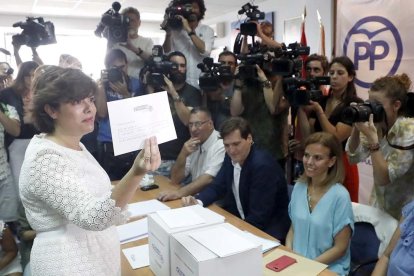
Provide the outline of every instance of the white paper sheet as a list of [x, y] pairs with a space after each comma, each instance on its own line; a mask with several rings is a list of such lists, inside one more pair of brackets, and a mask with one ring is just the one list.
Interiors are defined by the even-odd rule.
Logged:
[[128, 261], [133, 269], [141, 268], [142, 267], [149, 266], [149, 249], [148, 244], [144, 245], [125, 249], [122, 250]]
[[260, 237], [251, 233], [247, 231], [244, 231], [243, 233], [247, 239], [253, 242], [254, 243], [262, 245], [262, 253], [264, 253], [272, 249], [281, 245], [280, 242], [267, 239]]
[[131, 218], [146, 215], [162, 210], [168, 210], [171, 208], [169, 207], [163, 203], [155, 199], [152, 200], [138, 202], [130, 204], [128, 204], [128, 210], [131, 214]]
[[216, 254], [221, 257], [225, 257], [231, 255], [251, 249], [257, 247], [258, 245], [245, 238], [245, 237], [233, 232], [222, 226], [218, 225], [219, 226], [207, 229], [202, 229], [189, 234], [192, 238]]
[[114, 150], [114, 155], [118, 155], [138, 150], [143, 148], [145, 138], [152, 136], [156, 136], [159, 145], [160, 144], [177, 138], [168, 100], [167, 92], [165, 91], [131, 98], [108, 102], [108, 110]]
[[167, 225], [169, 228], [173, 228], [186, 227], [206, 223], [205, 219], [204, 219], [191, 209], [191, 205], [189, 209], [189, 207], [185, 207], [169, 210], [162, 211], [158, 211], [157, 213], [160, 217]]
[[117, 225], [117, 229], [119, 237], [121, 243], [127, 241], [132, 241], [133, 238], [137, 238], [147, 236], [148, 234], [148, 223], [147, 218], [144, 218], [139, 220], [122, 225], [118, 226]]

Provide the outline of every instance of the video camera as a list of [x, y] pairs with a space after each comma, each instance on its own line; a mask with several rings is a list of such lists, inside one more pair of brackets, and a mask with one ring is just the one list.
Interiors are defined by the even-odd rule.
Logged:
[[296, 42], [297, 43], [292, 43], [287, 46], [283, 44], [281, 48], [274, 49], [275, 57], [271, 59], [271, 63], [266, 65], [264, 69], [272, 72], [272, 73], [286, 77], [289, 77], [293, 75], [298, 75], [302, 68], [303, 62], [301, 58], [297, 58], [301, 55], [309, 55], [310, 51], [310, 47], [304, 46], [300, 46], [300, 44]]
[[202, 72], [199, 78], [199, 86], [202, 91], [206, 92], [210, 92], [215, 91], [220, 87], [220, 83], [224, 83], [229, 82], [233, 79], [233, 74], [232, 74], [230, 66], [219, 64], [221, 63], [214, 63], [213, 58], [207, 57], [203, 59], [203, 62], [198, 64], [197, 66]]
[[374, 122], [380, 122], [384, 120], [385, 116], [385, 112], [383, 107], [381, 103], [367, 100], [363, 103], [359, 103], [356, 105], [352, 105], [345, 108], [342, 113], [342, 120], [344, 123], [351, 124], [357, 122], [367, 122], [369, 119], [369, 117], [372, 113], [374, 116]]
[[317, 77], [310, 79], [300, 79], [291, 77], [293, 78], [287, 78], [283, 80], [283, 87], [286, 96], [290, 104], [295, 107], [303, 105], [308, 105], [310, 101], [314, 101], [318, 102], [322, 99], [323, 95], [322, 91], [318, 88], [322, 85], [330, 85], [330, 77]]
[[98, 25], [94, 32], [96, 36], [100, 37], [104, 37], [108, 40], [108, 44], [112, 45], [118, 42], [127, 42], [128, 36], [129, 18], [120, 14], [119, 11], [122, 5], [118, 2], [113, 2], [111, 8], [102, 15], [101, 20]]
[[160, 25], [163, 30], [169, 28], [177, 30], [182, 28], [182, 22], [178, 15], [182, 16], [190, 22], [197, 21], [197, 15], [193, 13], [192, 4], [185, 0], [172, 0], [169, 4], [165, 11], [164, 21]]
[[257, 33], [257, 26], [253, 21], [263, 20], [265, 17], [265, 13], [260, 11], [258, 8], [258, 6], [254, 6], [249, 3], [248, 3], [244, 5], [243, 5], [241, 9], [238, 12], [239, 15], [246, 14], [247, 18], [246, 21], [248, 21], [241, 24], [240, 25], [240, 32], [242, 35], [246, 35], [255, 36]]
[[27, 17], [25, 22], [21, 21], [13, 24], [13, 27], [19, 27], [23, 30], [21, 34], [13, 35], [12, 38], [12, 44], [21, 46], [22, 45], [26, 45], [29, 47], [37, 47], [40, 45], [46, 45], [56, 43], [55, 31], [53, 23], [49, 21], [45, 22], [43, 17]]
[[156, 88], [160, 88], [160, 87], [165, 85], [164, 76], [165, 75], [168, 77], [173, 72], [178, 70], [178, 66], [176, 63], [166, 60], [165, 56], [163, 52], [163, 49], [161, 45], [154, 45], [152, 49], [152, 55], [150, 59], [142, 70], [142, 74], [145, 76], [148, 72], [147, 83], [152, 86]]

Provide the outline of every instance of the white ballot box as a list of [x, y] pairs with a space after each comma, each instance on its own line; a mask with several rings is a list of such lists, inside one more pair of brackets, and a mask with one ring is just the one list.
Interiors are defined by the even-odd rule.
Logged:
[[225, 218], [222, 216], [210, 210], [199, 205], [185, 207], [169, 210], [159, 211], [148, 216], [148, 237], [149, 251], [150, 267], [156, 276], [165, 276], [170, 275], [170, 236], [172, 234], [197, 228], [223, 223]]
[[224, 223], [199, 229], [192, 230], [178, 233], [171, 236], [170, 246], [171, 264], [171, 276], [227, 276], [231, 275], [246, 276], [254, 276], [263, 274], [261, 245], [253, 242], [247, 239], [242, 231], [228, 223]]

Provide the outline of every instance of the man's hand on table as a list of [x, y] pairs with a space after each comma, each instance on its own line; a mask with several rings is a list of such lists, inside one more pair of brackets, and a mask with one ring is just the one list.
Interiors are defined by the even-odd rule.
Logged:
[[195, 197], [191, 196], [185, 196], [187, 197], [182, 197], [182, 205], [184, 206], [188, 206], [195, 205], [199, 204], [199, 203]]
[[180, 199], [182, 196], [179, 190], [168, 190], [170, 191], [166, 191], [160, 192], [160, 193], [157, 198], [158, 200], [163, 202], [170, 201], [178, 199]]

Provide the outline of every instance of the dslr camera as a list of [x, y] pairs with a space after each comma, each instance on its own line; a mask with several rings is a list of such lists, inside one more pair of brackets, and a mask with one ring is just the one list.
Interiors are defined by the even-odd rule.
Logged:
[[21, 46], [22, 45], [26, 45], [29, 47], [37, 47], [40, 45], [45, 45], [52, 44], [56, 43], [55, 31], [53, 23], [49, 21], [45, 22], [43, 17], [27, 17], [26, 21], [17, 22], [13, 24], [13, 27], [19, 27], [23, 30], [21, 34], [13, 35], [12, 38], [12, 44]]
[[203, 62], [198, 64], [197, 66], [202, 72], [199, 78], [199, 85], [201, 90], [205, 92], [209, 92], [216, 91], [220, 87], [220, 83], [227, 83], [231, 81], [233, 77], [230, 66], [219, 64], [221, 63], [214, 63], [213, 58], [207, 57], [203, 59]]
[[117, 67], [118, 66], [113, 66], [113, 67], [101, 71], [101, 78], [105, 80], [105, 81], [104, 85], [106, 90], [108, 90], [110, 89], [109, 82], [112, 83], [120, 82], [123, 83], [124, 81], [124, 75], [125, 75], [121, 68]]
[[302, 59], [297, 57], [304, 55], [309, 55], [310, 51], [310, 47], [304, 46], [300, 46], [300, 44], [296, 42], [297, 43], [292, 43], [287, 46], [283, 44], [281, 48], [277, 48], [273, 50], [275, 54], [275, 58], [272, 58], [271, 63], [266, 65], [264, 69], [268, 70], [277, 75], [280, 75], [285, 77], [289, 77], [293, 75], [298, 75], [302, 68], [302, 63], [303, 65]]
[[165, 75], [168, 77], [173, 72], [178, 70], [178, 67], [176, 63], [168, 61], [163, 53], [163, 49], [161, 45], [154, 45], [152, 49], [152, 55], [150, 59], [145, 66], [141, 71], [142, 76], [146, 77], [147, 83], [155, 88], [160, 88], [165, 85], [164, 76]]
[[353, 105], [346, 107], [343, 111], [341, 116], [344, 123], [351, 124], [357, 122], [367, 122], [369, 119], [369, 117], [372, 113], [374, 116], [374, 122], [380, 122], [384, 120], [385, 116], [385, 112], [381, 103], [376, 102], [367, 100], [363, 103], [358, 103], [357, 105]]
[[308, 105], [310, 101], [318, 102], [322, 99], [323, 95], [322, 91], [319, 89], [320, 85], [326, 85], [330, 84], [330, 77], [317, 77], [310, 79], [300, 79], [291, 77], [293, 78], [285, 78], [283, 81], [283, 86], [285, 93], [286, 97], [291, 105], [297, 107], [297, 106]]
[[172, 0], [169, 4], [165, 11], [164, 20], [161, 24], [161, 29], [165, 30], [168, 28], [176, 30], [181, 29], [183, 25], [181, 19], [177, 16], [181, 16], [185, 18], [190, 22], [197, 21], [197, 15], [193, 13], [192, 4], [187, 0]]
[[257, 33], [257, 26], [253, 21], [263, 20], [265, 17], [265, 13], [260, 11], [257, 6], [252, 5], [249, 3], [245, 4], [245, 6], [244, 4], [238, 12], [239, 15], [246, 14], [247, 18], [245, 23], [240, 24], [240, 32], [242, 35], [246, 35], [255, 36]]
[[108, 45], [112, 45], [119, 42], [127, 42], [128, 36], [129, 18], [119, 13], [121, 6], [120, 2], [113, 2], [111, 8], [102, 15], [101, 20], [98, 25], [94, 32], [96, 36], [101, 37], [105, 37], [108, 41]]

